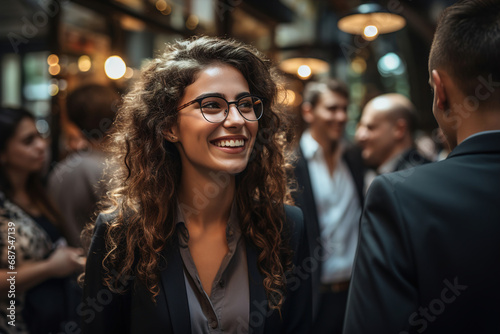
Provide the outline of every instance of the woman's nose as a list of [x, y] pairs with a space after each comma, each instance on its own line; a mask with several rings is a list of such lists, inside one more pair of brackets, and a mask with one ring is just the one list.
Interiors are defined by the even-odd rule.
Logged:
[[226, 119], [224, 122], [224, 126], [230, 127], [241, 126], [245, 123], [245, 120], [240, 113], [236, 106], [232, 104], [228, 106], [228, 114]]

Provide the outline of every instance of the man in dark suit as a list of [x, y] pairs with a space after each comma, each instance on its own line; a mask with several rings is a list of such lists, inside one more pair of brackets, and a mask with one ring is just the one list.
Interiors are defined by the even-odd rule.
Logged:
[[299, 191], [295, 194], [296, 205], [303, 209], [311, 255], [311, 263], [304, 264], [303, 268], [308, 268], [313, 280], [313, 309], [314, 323], [311, 333], [341, 333], [347, 298], [347, 293], [358, 236], [358, 227], [362, 204], [363, 170], [360, 152], [349, 148], [342, 140], [347, 119], [348, 91], [345, 85], [333, 79], [325, 82], [310, 82], [304, 90], [304, 102], [302, 106], [302, 115], [309, 128], [302, 134], [297, 152], [298, 158], [295, 173]]
[[364, 109], [357, 128], [355, 138], [362, 148], [362, 156], [367, 166], [369, 166], [373, 169], [367, 171], [365, 178], [365, 188], [367, 189], [377, 174], [380, 174], [408, 169], [415, 166], [430, 162], [417, 151], [414, 140], [415, 134], [417, 127], [417, 112], [415, 107], [411, 101], [401, 94], [392, 93], [378, 96], [368, 102]]
[[500, 195], [500, 2], [496, 0], [460, 1], [446, 10], [440, 20], [433, 42], [429, 60], [430, 83], [434, 91], [433, 113], [453, 151], [446, 160], [418, 167], [404, 179], [399, 172], [376, 177], [368, 193], [361, 221], [359, 242], [350, 290], [344, 334], [389, 333], [499, 333], [500, 295]]

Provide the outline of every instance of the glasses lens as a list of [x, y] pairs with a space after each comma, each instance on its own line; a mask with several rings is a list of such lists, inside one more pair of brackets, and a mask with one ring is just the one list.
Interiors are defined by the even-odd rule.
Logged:
[[262, 116], [263, 110], [263, 104], [260, 99], [256, 97], [249, 96], [243, 98], [238, 101], [238, 108], [240, 112], [244, 118], [250, 121], [254, 121], [258, 120]]
[[223, 121], [225, 117], [226, 112], [228, 108], [227, 102], [223, 99], [218, 97], [207, 97], [202, 100], [200, 104], [201, 106], [201, 110], [206, 120], [210, 122], [214, 122], [214, 123]]

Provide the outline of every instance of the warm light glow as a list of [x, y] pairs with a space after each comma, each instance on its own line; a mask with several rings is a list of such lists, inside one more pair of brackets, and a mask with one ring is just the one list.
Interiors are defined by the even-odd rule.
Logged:
[[52, 54], [48, 56], [47, 61], [48, 65], [50, 66], [58, 64], [59, 60], [59, 57], [57, 55], [53, 54]]
[[373, 25], [368, 25], [364, 28], [363, 35], [366, 40], [372, 40], [376, 39], [379, 33], [377, 27]]
[[[279, 66], [282, 71], [292, 74], [301, 76], [298, 73], [299, 68], [305, 65], [301, 71], [308, 71], [307, 67], [312, 72], [308, 75], [314, 75], [326, 73], [329, 71], [329, 64], [325, 61], [320, 59], [314, 58], [289, 58], [281, 62]], [[301, 78], [306, 80], [307, 78]]]
[[115, 80], [120, 78], [123, 77], [126, 71], [126, 65], [124, 61], [118, 56], [110, 56], [105, 62], [105, 72], [108, 77]]
[[192, 14], [192, 15], [189, 16], [186, 22], [186, 28], [190, 30], [193, 30], [198, 26], [199, 20], [197, 16]]
[[54, 96], [58, 94], [59, 90], [59, 88], [57, 84], [50, 84], [49, 87], [49, 94], [52, 96]]
[[50, 74], [54, 76], [59, 74], [61, 69], [59, 64], [53, 64], [55, 65], [50, 65], [48, 70]]
[[294, 91], [290, 89], [281, 88], [279, 91], [278, 95], [278, 99], [279, 103], [290, 106], [292, 106], [296, 105], [296, 95]]
[[164, 15], [170, 15], [172, 11], [172, 7], [168, 5], [167, 5], [166, 9], [160, 12]]
[[306, 79], [311, 76], [312, 72], [311, 68], [307, 65], [302, 65], [298, 68], [297, 72], [300, 77], [304, 79]]
[[347, 33], [358, 35], [363, 35], [366, 28], [371, 25], [376, 27], [379, 35], [397, 31], [405, 27], [406, 23], [405, 18], [398, 14], [387, 12], [379, 5], [375, 4], [363, 4], [358, 7], [355, 14], [348, 15], [340, 19], [337, 24], [339, 29]]
[[351, 63], [351, 68], [355, 73], [360, 74], [364, 73], [366, 70], [367, 66], [366, 62], [363, 58], [359, 57], [354, 58]]
[[92, 65], [90, 57], [86, 55], [82, 55], [78, 60], [78, 67], [81, 72], [85, 72], [89, 71]]
[[134, 74], [134, 70], [130, 67], [127, 67], [126, 71], [124, 75], [124, 78], [128, 79], [132, 78]]
[[158, 0], [156, 3], [156, 7], [160, 12], [166, 10], [168, 6], [167, 2], [164, 0]]

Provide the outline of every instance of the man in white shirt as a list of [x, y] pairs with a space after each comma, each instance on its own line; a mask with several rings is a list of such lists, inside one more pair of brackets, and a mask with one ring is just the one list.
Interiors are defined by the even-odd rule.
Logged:
[[339, 81], [331, 80], [323, 82], [310, 82], [304, 90], [304, 102], [302, 106], [302, 116], [308, 127], [302, 134], [297, 152], [298, 159], [295, 174], [298, 185], [298, 191], [294, 196], [297, 205], [303, 209], [311, 253], [311, 262], [303, 265], [313, 277], [313, 323], [312, 333], [341, 333], [348, 289], [358, 236], [358, 225], [361, 212], [363, 181], [363, 168], [360, 152], [348, 146], [343, 139], [347, 116], [347, 108], [349, 100], [347, 87]]

